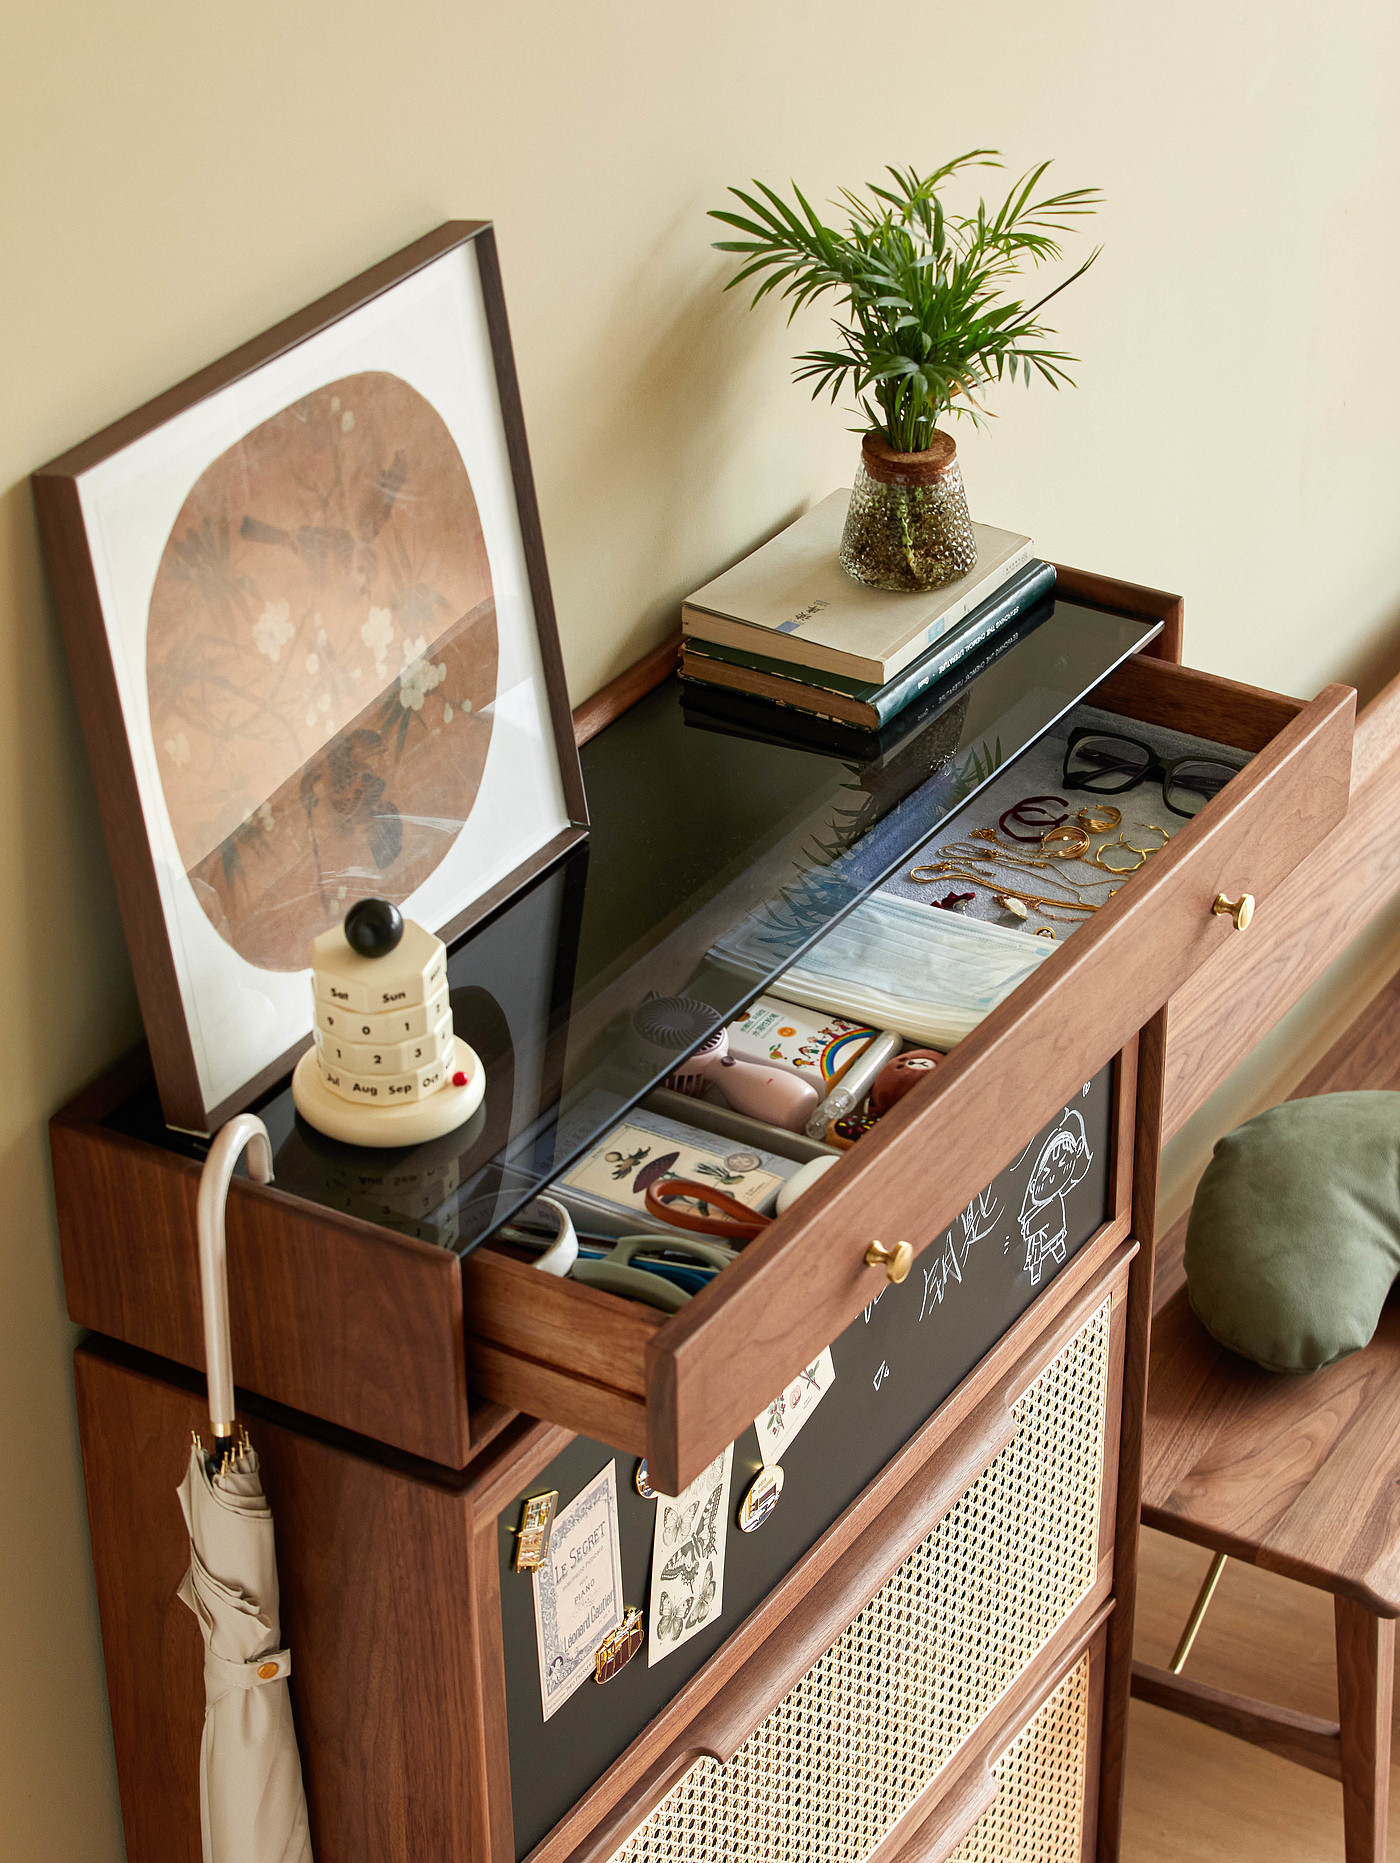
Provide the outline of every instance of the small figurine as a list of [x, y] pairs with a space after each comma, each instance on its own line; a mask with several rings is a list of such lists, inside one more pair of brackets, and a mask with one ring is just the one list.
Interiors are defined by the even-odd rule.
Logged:
[[875, 1079], [870, 1092], [870, 1110], [877, 1115], [885, 1113], [925, 1078], [945, 1058], [938, 1051], [926, 1048], [910, 1050], [889, 1061]]
[[453, 1131], [475, 1113], [485, 1093], [485, 1072], [477, 1055], [454, 1032], [448, 992], [445, 944], [422, 927], [403, 918], [395, 904], [383, 898], [365, 898], [350, 908], [342, 925], [319, 935], [312, 943], [315, 1046], [300, 1058], [291, 1088], [298, 1112], [316, 1129], [345, 1143], [378, 1148], [417, 1144]]

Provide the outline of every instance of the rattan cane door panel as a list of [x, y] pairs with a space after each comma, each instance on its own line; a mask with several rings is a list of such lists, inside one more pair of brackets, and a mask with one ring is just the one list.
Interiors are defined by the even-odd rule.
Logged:
[[1096, 1581], [1109, 1388], [1111, 1301], [1106, 1299], [1017, 1401], [1018, 1434], [725, 1766], [705, 1757], [693, 1766], [611, 1859], [620, 1863], [862, 1863], [974, 1731]]
[[991, 1768], [997, 1788], [997, 1799], [945, 1863], [1079, 1863], [1083, 1848], [1087, 1771], [1091, 1742], [1091, 1656], [1087, 1651]]

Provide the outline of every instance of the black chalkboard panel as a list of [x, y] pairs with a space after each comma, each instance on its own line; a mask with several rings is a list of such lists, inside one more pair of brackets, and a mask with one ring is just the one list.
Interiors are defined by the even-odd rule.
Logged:
[[[739, 1503], [761, 1464], [755, 1431], [750, 1427], [734, 1446], [722, 1617], [649, 1669], [647, 1646], [604, 1688], [587, 1681], [546, 1724], [542, 1718], [531, 1579], [512, 1570], [520, 1502], [502, 1511], [498, 1532], [516, 1851], [520, 1858], [536, 1845], [838, 1517], [1108, 1217], [1113, 1067], [1104, 1069], [975, 1200], [941, 1240], [920, 1255], [907, 1282], [887, 1289], [831, 1346], [837, 1379], [803, 1430], [783, 1451], [784, 1491], [771, 1517], [749, 1536], [734, 1525]], [[526, 1491], [558, 1488], [562, 1507], [613, 1458], [616, 1462], [625, 1601], [648, 1609], [655, 1503], [641, 1499], [634, 1485], [635, 1458], [577, 1437]]]

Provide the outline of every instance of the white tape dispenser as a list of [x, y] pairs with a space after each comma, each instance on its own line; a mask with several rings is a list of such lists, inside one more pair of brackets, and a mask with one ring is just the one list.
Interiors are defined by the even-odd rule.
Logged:
[[445, 1135], [472, 1117], [485, 1093], [485, 1070], [473, 1049], [454, 1034], [449, 1002], [445, 944], [416, 923], [405, 920], [391, 901], [372, 897], [361, 900], [347, 912], [343, 925], [321, 934], [312, 943], [315, 1044], [298, 1062], [291, 1085], [297, 1111], [320, 1132], [349, 1144], [379, 1148], [412, 1145]]

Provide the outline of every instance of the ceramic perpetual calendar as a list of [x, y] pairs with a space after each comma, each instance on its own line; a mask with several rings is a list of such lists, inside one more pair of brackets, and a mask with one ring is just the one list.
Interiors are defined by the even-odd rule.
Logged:
[[414, 922], [404, 920], [392, 902], [371, 897], [352, 907], [342, 926], [321, 934], [312, 942], [315, 1046], [301, 1057], [292, 1079], [293, 1098], [300, 1114], [325, 1135], [359, 1146], [388, 1147], [415, 1144], [444, 1135], [466, 1121], [480, 1105], [485, 1089], [485, 1070], [472, 1048], [453, 1033], [444, 942]]

